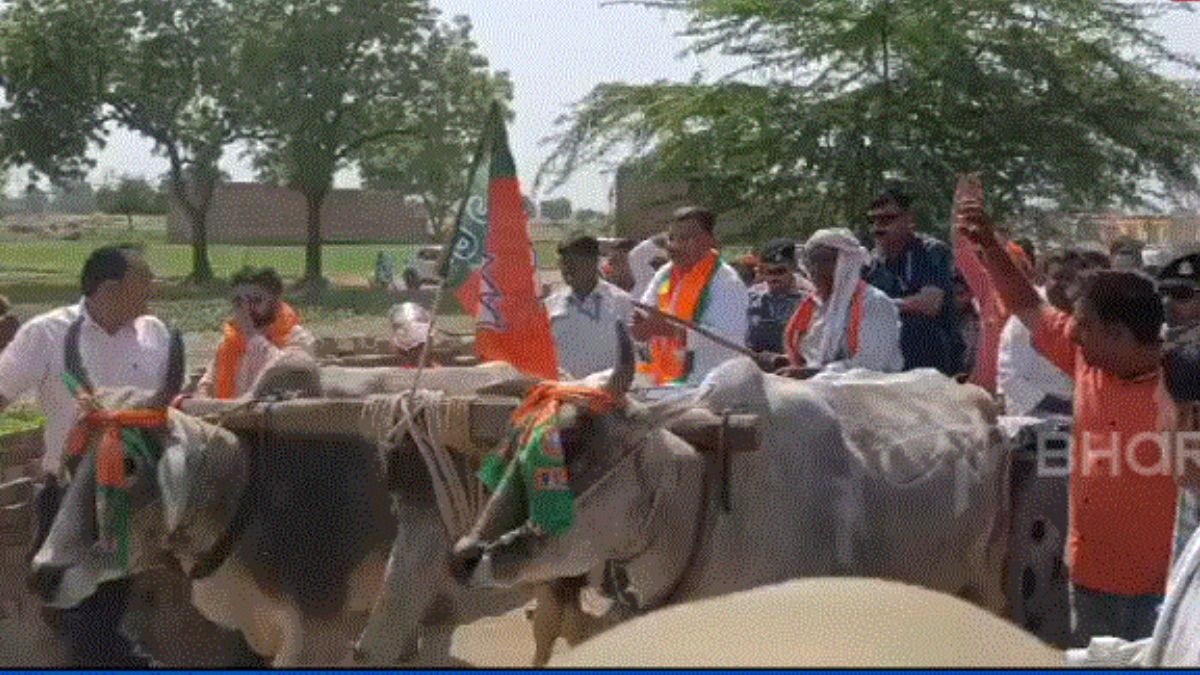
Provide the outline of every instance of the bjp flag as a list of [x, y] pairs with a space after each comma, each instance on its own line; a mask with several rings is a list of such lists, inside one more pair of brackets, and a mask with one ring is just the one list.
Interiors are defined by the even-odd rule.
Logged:
[[558, 370], [556, 350], [548, 316], [537, 294], [535, 254], [529, 233], [528, 222], [500, 107], [494, 102], [489, 113], [480, 147], [471, 170], [466, 199], [460, 211], [451, 245], [443, 262], [442, 277], [460, 310], [476, 318], [476, 350], [481, 359], [506, 361], [527, 374], [546, 379], [557, 379]]

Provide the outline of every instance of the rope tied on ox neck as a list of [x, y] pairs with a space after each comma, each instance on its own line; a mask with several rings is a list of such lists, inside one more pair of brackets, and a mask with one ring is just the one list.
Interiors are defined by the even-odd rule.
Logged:
[[380, 452], [380, 465], [386, 469], [389, 455], [407, 437], [412, 440], [428, 470], [440, 516], [450, 540], [456, 540], [470, 529], [485, 500], [483, 489], [469, 468], [475, 448], [470, 435], [470, 400], [464, 397], [450, 397], [441, 392], [421, 390], [402, 393], [370, 396], [365, 403], [360, 421], [360, 429], [364, 436], [375, 441]]
[[166, 428], [168, 420], [167, 408], [140, 408], [121, 410], [107, 410], [100, 407], [71, 374], [64, 374], [63, 379], [70, 391], [88, 410], [69, 432], [66, 450], [70, 456], [82, 456], [88, 452], [92, 438], [98, 434], [102, 434], [95, 457], [97, 531], [97, 546], [115, 555], [122, 569], [128, 568], [130, 549], [131, 513], [126, 466], [127, 456], [132, 453], [141, 456], [147, 466], [152, 466], [158, 459], [157, 444], [146, 435], [144, 431]]
[[510, 441], [500, 453], [493, 453], [486, 457], [480, 470], [480, 478], [491, 492], [495, 493], [504, 485], [519, 491], [517, 498], [527, 504], [527, 521], [548, 534], [561, 534], [570, 528], [574, 520], [574, 495], [570, 489], [569, 478], [559, 428], [561, 411], [564, 405], [582, 407], [594, 414], [606, 414], [625, 405], [624, 397], [603, 389], [547, 382], [534, 388], [513, 416], [513, 431]]

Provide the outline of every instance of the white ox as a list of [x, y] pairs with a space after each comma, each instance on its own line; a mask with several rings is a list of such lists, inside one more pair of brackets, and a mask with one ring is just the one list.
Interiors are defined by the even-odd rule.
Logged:
[[825, 577], [792, 581], [661, 609], [626, 623], [549, 661], [552, 667], [577, 668], [965, 668], [1063, 668], [1066, 664], [1065, 656], [1014, 625], [960, 599], [919, 587], [878, 579]]
[[[749, 359], [738, 359], [720, 367], [694, 404], [758, 415], [760, 450], [732, 454], [728, 483], [728, 511], [722, 507], [719, 456], [701, 454], [662, 427], [677, 409], [634, 405], [603, 416], [567, 404], [559, 423], [576, 512], [573, 528], [559, 536], [548, 536], [525, 523], [525, 509], [512, 485], [501, 483], [471, 534], [455, 545], [459, 579], [481, 585], [525, 584], [578, 576], [610, 560], [622, 561], [643, 609], [700, 599], [800, 577], [847, 575], [891, 578], [966, 597], [1000, 614], [1005, 606], [1002, 584], [1008, 512], [1008, 457], [996, 427], [994, 406], [983, 391], [928, 372], [894, 376], [879, 386], [862, 385], [859, 395], [833, 384], [790, 380], [761, 373]], [[607, 387], [623, 394], [632, 379], [631, 349], [626, 349]]]

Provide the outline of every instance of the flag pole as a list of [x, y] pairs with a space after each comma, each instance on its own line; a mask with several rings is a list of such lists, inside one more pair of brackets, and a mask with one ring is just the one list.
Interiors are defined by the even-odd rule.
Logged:
[[433, 335], [444, 296], [454, 244], [457, 238], [460, 225], [469, 201], [471, 185], [482, 161], [492, 129], [493, 117], [500, 115], [500, 105], [494, 100], [489, 108], [483, 131], [476, 146], [476, 150], [468, 176], [466, 192], [460, 204], [453, 227], [445, 238], [442, 254], [437, 267], [438, 273], [438, 282], [430, 319], [409, 398], [415, 394], [424, 371], [428, 365]]

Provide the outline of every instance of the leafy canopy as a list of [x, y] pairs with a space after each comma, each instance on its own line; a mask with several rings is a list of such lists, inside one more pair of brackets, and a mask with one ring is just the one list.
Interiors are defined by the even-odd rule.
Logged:
[[1002, 214], [1030, 204], [1073, 209], [1143, 204], [1156, 184], [1166, 191], [1195, 188], [1200, 141], [1200, 115], [1195, 97], [1155, 70], [1166, 63], [1195, 72], [1197, 63], [1169, 51], [1146, 23], [1154, 12], [1188, 10], [1180, 4], [1077, 0], [660, 0], [627, 2], [688, 12], [689, 52], [732, 55], [746, 65], [731, 76], [712, 82], [600, 85], [561, 118], [553, 152], [541, 177], [559, 185], [582, 166], [635, 155], [658, 177], [687, 180], [694, 197], [723, 210], [740, 209], [761, 224], [759, 233], [861, 223], [869, 198], [887, 181], [903, 182], [937, 223], [946, 221], [957, 171], [982, 170], [992, 208]]

